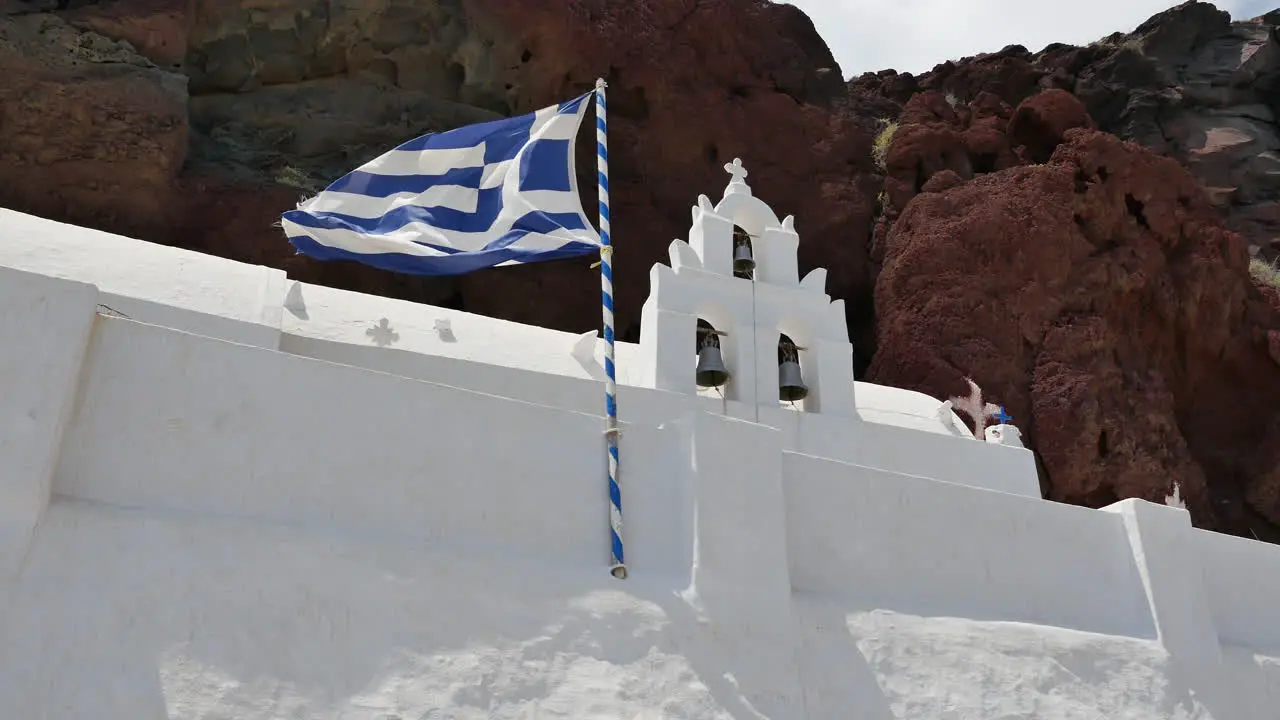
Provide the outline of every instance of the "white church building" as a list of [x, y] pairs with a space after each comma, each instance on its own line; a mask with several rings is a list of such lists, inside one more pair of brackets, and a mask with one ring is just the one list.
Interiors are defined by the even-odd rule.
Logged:
[[1183, 509], [1131, 500], [1097, 511], [1042, 500], [1033, 457], [1012, 425], [993, 425], [979, 438], [938, 398], [854, 380], [844, 306], [825, 293], [825, 269], [799, 277], [797, 228], [754, 195], [738, 164], [719, 202], [698, 198], [689, 232], [652, 271], [639, 344], [617, 344], [622, 495], [628, 578], [610, 576], [601, 340], [594, 331], [579, 335], [292, 281], [282, 272], [0, 210], [0, 720], [423, 720], [441, 718], [961, 720], [1105, 719], [1268, 720], [1280, 717], [1280, 547], [1197, 530]]

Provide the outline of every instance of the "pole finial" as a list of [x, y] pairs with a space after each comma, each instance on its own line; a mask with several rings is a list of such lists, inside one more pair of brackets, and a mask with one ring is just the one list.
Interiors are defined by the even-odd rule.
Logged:
[[604, 78], [597, 78], [595, 85], [595, 90], [602, 90], [607, 89], [608, 85]]

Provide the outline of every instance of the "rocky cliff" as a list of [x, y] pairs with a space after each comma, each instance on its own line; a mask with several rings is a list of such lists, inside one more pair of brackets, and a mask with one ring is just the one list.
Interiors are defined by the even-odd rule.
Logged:
[[[1280, 154], [1274, 113], [1280, 108], [1280, 65], [1275, 14], [1235, 24], [1209, 4], [1190, 2], [1088, 47], [1052, 46], [1035, 55], [1020, 47], [944, 64], [919, 78], [886, 70], [845, 82], [829, 51], [801, 11], [762, 0], [86, 0], [0, 0], [0, 205], [248, 261], [284, 267], [296, 278], [579, 331], [598, 325], [596, 277], [586, 259], [486, 272], [453, 280], [409, 278], [295, 256], [273, 223], [301, 197], [406, 137], [539, 107], [585, 92], [599, 74], [609, 79], [619, 328], [622, 339], [635, 340], [648, 269], [685, 230], [691, 200], [723, 183], [721, 163], [740, 155], [761, 195], [798, 218], [802, 266], [830, 268], [829, 292], [847, 300], [860, 368], [870, 379], [946, 396], [960, 393], [969, 375], [1012, 411], [1041, 460], [1046, 496], [1092, 506], [1133, 495], [1160, 501], [1177, 486], [1200, 526], [1280, 540], [1280, 297], [1249, 277], [1249, 247], [1265, 258], [1280, 250]], [[589, 137], [582, 133], [583, 185], [592, 184]]]
[[918, 77], [889, 70], [864, 74], [849, 82], [850, 92], [888, 98], [903, 105], [917, 92], [938, 91], [964, 104], [987, 92], [1014, 106], [1031, 95], [1049, 88], [1066, 89], [1078, 97], [1101, 129], [1178, 160], [1192, 172], [1231, 227], [1270, 257], [1280, 253], [1280, 136], [1275, 116], [1280, 110], [1280, 45], [1275, 38], [1280, 9], [1252, 20], [1236, 22], [1209, 3], [1187, 2], [1151, 18], [1131, 33], [1116, 33], [1086, 47], [1052, 45], [1035, 54], [1020, 46], [1011, 46], [994, 53], [945, 63]]

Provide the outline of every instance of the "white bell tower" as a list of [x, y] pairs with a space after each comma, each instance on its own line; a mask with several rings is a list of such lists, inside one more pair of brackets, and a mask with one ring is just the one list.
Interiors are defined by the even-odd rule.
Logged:
[[[805, 412], [856, 418], [852, 356], [843, 301], [832, 301], [825, 291], [826, 270], [819, 267], [800, 280], [797, 257], [799, 241], [791, 215], [780, 221], [772, 209], [753, 195], [740, 159], [724, 165], [731, 178], [717, 205], [703, 194], [693, 209], [688, 243], [676, 238], [669, 247], [670, 265], [655, 264], [651, 270], [651, 291], [642, 311], [640, 347], [648, 377], [641, 378], [643, 385], [674, 392], [697, 394], [696, 369], [700, 345], [699, 320], [711, 325], [719, 341], [720, 356], [730, 377], [720, 388], [727, 400], [757, 407], [784, 405]], [[780, 395], [780, 356], [798, 360], [800, 380], [808, 388], [804, 398], [783, 404]]]

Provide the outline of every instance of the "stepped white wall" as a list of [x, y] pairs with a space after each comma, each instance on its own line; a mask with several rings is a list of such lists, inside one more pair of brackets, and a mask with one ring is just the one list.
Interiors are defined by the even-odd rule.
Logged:
[[[595, 415], [602, 413], [603, 397], [600, 359], [588, 342], [584, 357], [573, 350], [582, 344], [578, 336], [427, 306], [293, 282], [278, 271], [142, 242], [0, 209], [0, 266], [93, 283], [99, 287], [103, 312], [206, 336], [332, 361]], [[677, 418], [695, 409], [758, 422], [784, 430], [788, 449], [860, 464], [1039, 498], [1033, 456], [1025, 449], [967, 442], [945, 430], [936, 418], [937, 401], [919, 393], [859, 383], [859, 413], [867, 422], [636, 387], [636, 377], [646, 375], [639, 347], [623, 343], [618, 348], [623, 419], [650, 425]], [[391, 338], [375, 345], [371, 331], [385, 319]], [[434, 330], [440, 320], [450, 323], [447, 334]]]
[[985, 459], [947, 454], [980, 443], [869, 422], [848, 448], [795, 422], [758, 425], [667, 393], [631, 387], [623, 442], [629, 581], [608, 577], [601, 426], [588, 378], [515, 377], [471, 363], [497, 390], [488, 394], [422, 379], [423, 355], [388, 355], [405, 366], [370, 369], [271, 349], [260, 308], [202, 326], [203, 310], [165, 316], [162, 303], [140, 307], [151, 323], [103, 315], [104, 292], [85, 282], [0, 268], [0, 699], [0, 718], [362, 718], [504, 717], [640, 718], [1268, 718], [1280, 696], [1280, 548], [1192, 529], [1184, 511], [1132, 501], [1095, 511], [833, 460], [831, 455], [868, 453], [886, 437], [929, 438], [916, 469]]

